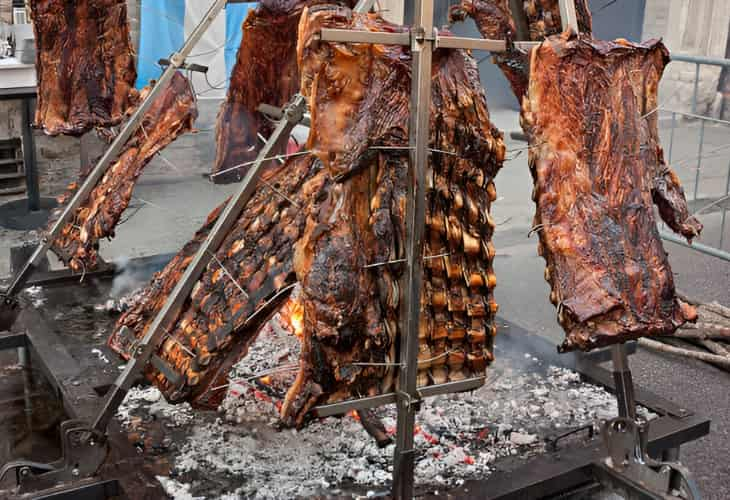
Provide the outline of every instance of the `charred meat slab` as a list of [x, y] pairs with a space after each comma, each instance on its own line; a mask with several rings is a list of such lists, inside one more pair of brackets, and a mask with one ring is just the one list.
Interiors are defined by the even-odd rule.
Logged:
[[[93, 190], [88, 198], [77, 208], [73, 217], [65, 226], [51, 247], [58, 257], [74, 271], [90, 270], [96, 266], [98, 245], [102, 238], [113, 238], [115, 227], [129, 204], [136, 181], [152, 157], [183, 133], [192, 129], [193, 123], [197, 117], [197, 109], [192, 89], [187, 79], [177, 72], [166, 88], [158, 95], [145, 115], [137, 132], [128, 140], [119, 156]], [[58, 198], [60, 206], [51, 216], [50, 228], [63, 210], [63, 205], [71, 199], [79, 185], [88, 174], [88, 170], [82, 174], [79, 182], [72, 183], [65, 194]], [[151, 87], [147, 87], [140, 93], [143, 99]]]
[[[297, 48], [302, 93], [308, 97], [312, 124], [307, 146], [312, 155], [290, 159], [285, 165], [269, 167], [239, 221], [210, 262], [157, 354], [162, 364], [149, 369], [148, 375], [171, 401], [190, 400], [198, 406], [215, 406], [224, 396], [221, 386], [231, 365], [242, 356], [269, 315], [280, 307], [285, 294], [296, 281], [301, 291], [287, 309], [302, 315], [297, 321], [302, 347], [298, 375], [285, 396], [281, 411], [285, 423], [301, 426], [308, 411], [317, 404], [392, 391], [397, 371], [396, 352], [405, 237], [404, 223], [408, 172], [408, 130], [410, 83], [410, 54], [408, 48], [319, 42], [314, 34], [324, 27], [396, 31], [404, 30], [377, 17], [353, 14], [349, 9], [323, 5], [303, 12]], [[494, 226], [488, 208], [496, 196], [493, 180], [505, 155], [501, 133], [491, 125], [475, 61], [465, 51], [437, 50], [434, 57], [428, 223], [418, 383], [424, 385], [482, 375], [492, 358], [495, 305], [492, 234]], [[154, 280], [140, 302], [120, 319], [110, 343], [127, 357], [187, 264], [194, 241]], [[185, 375], [171, 380], [164, 372]]]
[[533, 195], [537, 208], [534, 226], [540, 237], [540, 252], [547, 261], [545, 276], [552, 288], [551, 300], [558, 309], [558, 319], [567, 334], [563, 349], [589, 349], [645, 336], [670, 334], [680, 325], [697, 317], [694, 309], [677, 298], [671, 269], [657, 230], [654, 203], [665, 223], [691, 241], [701, 231], [702, 225], [689, 214], [679, 179], [665, 163], [657, 132], [657, 91], [662, 72], [669, 59], [667, 50], [658, 40], [640, 44], [596, 41], [587, 36], [574, 37], [551, 37], [531, 53], [529, 92], [523, 104], [522, 123], [530, 142], [530, 165], [535, 184]]
[[35, 121], [48, 135], [68, 134], [80, 135], [95, 127], [109, 127], [120, 123], [127, 110], [135, 104], [137, 96], [134, 88], [136, 73], [130, 37], [125, 0], [30, 0], [37, 49], [36, 62], [38, 77], [38, 100]]
[[242, 26], [243, 35], [229, 83], [227, 95], [218, 116], [216, 131], [216, 157], [212, 170], [214, 183], [238, 182], [245, 174], [246, 168], [234, 169], [238, 165], [254, 160], [263, 142], [258, 136], [268, 137], [272, 129], [267, 119], [257, 112], [258, 106], [263, 103], [283, 107], [299, 89], [299, 74], [296, 59], [297, 26], [302, 12], [306, 6], [324, 3], [323, 0], [264, 0], [250, 11]]

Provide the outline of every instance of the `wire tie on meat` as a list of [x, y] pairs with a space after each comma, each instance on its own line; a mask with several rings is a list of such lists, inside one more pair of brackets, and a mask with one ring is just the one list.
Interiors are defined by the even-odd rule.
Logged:
[[285, 287], [280, 290], [272, 297], [263, 304], [255, 311], [247, 317], [242, 326], [242, 327], [246, 327], [251, 320], [255, 317], [263, 310], [276, 300], [282, 295], [294, 288], [298, 283], [292, 283]]
[[272, 375], [278, 373], [282, 373], [290, 371], [299, 370], [299, 364], [292, 364], [290, 365], [284, 365], [271, 369], [258, 372], [252, 376], [230, 380], [227, 384], [225, 384], [211, 388], [210, 391], [215, 391], [226, 388], [233, 384], [243, 382], [248, 382], [268, 375]]
[[300, 209], [303, 209], [303, 207], [278, 189], [266, 180], [259, 178], [259, 181], [291, 204]]
[[174, 342], [185, 352], [194, 359], [196, 357], [195, 353], [190, 350], [178, 339], [172, 334], [171, 333], [166, 331], [166, 336]]
[[[363, 269], [367, 269], [391, 264], [396, 264], [403, 263], [407, 262], [407, 259], [397, 259], [393, 260], [384, 262], [374, 263], [363, 266]], [[439, 258], [451, 255], [450, 253], [443, 253], [435, 255], [428, 256], [424, 256], [423, 259], [428, 260]]]
[[419, 365], [432, 362], [433, 361], [440, 359], [447, 356], [452, 353], [457, 352], [457, 350], [453, 349], [448, 351], [447, 351], [438, 355], [434, 357], [418, 361]]
[[373, 268], [390, 264], [403, 263], [407, 262], [407, 259], [398, 259], [389, 261], [370, 264], [363, 266], [363, 269]]
[[[277, 155], [270, 157], [265, 158], [260, 161], [282, 160], [287, 159], [293, 157], [305, 155], [311, 153], [311, 150], [306, 150], [293, 153], [281, 155]], [[254, 164], [258, 161], [258, 159], [239, 164], [220, 171], [212, 174], [209, 176], [212, 178], [234, 170]]]
[[381, 362], [356, 362], [352, 363], [349, 363], [348, 366], [379, 366], [394, 367], [398, 367], [402, 368], [405, 366], [403, 363]]
[[538, 232], [544, 228], [545, 226], [545, 224], [539, 224], [535, 226], [528, 232], [527, 237], [530, 238], [533, 233]]
[[249, 295], [235, 279], [223, 264], [217, 257], [214, 253], [209, 250], [205, 250], [220, 267], [225, 274], [233, 283], [236, 286], [246, 299], [248, 299]]

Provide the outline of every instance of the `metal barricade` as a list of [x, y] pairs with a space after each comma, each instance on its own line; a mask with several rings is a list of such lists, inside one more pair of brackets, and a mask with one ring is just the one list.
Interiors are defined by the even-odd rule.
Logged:
[[[702, 253], [730, 261], [730, 221], [727, 214], [730, 209], [730, 122], [698, 114], [698, 104], [700, 77], [700, 66], [707, 65], [730, 68], [730, 59], [672, 54], [672, 61], [695, 64], [695, 76], [691, 108], [692, 112], [686, 112], [662, 106], [658, 110], [660, 121], [660, 134], [666, 134], [667, 130], [664, 124], [668, 121], [669, 141], [663, 141], [667, 146], [667, 162], [679, 176], [686, 191], [691, 213], [701, 220], [705, 227], [699, 241], [689, 245], [681, 238], [675, 235], [662, 224], [661, 235], [663, 239], [686, 246]], [[696, 153], [682, 155], [678, 158], [677, 150], [692, 147], [688, 142], [694, 134], [696, 128]]]

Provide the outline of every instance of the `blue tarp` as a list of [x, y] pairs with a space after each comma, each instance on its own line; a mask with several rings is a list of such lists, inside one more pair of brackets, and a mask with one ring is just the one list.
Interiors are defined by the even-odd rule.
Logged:
[[[201, 1], [199, 0], [142, 0], [140, 18], [140, 45], [139, 47], [137, 88], [143, 88], [150, 80], [158, 78], [161, 72], [157, 62], [161, 58], [168, 58], [174, 52], [180, 49], [185, 39], [185, 23], [186, 1]], [[255, 7], [256, 3], [229, 4], [224, 11], [226, 28], [224, 53], [227, 77], [230, 77], [242, 36], [241, 26], [249, 10]]]

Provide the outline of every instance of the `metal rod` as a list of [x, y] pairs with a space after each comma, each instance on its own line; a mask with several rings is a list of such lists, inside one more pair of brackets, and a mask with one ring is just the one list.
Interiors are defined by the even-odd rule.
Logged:
[[625, 344], [616, 344], [611, 347], [613, 367], [613, 374], [616, 387], [616, 395], [618, 406], [619, 416], [636, 420], [636, 406], [632, 376], [629, 366]]
[[171, 65], [167, 67], [147, 96], [139, 105], [113, 142], [66, 206], [61, 215], [21, 270], [5, 293], [8, 298], [14, 297], [23, 286], [39, 261], [46, 253], [56, 238], [74, 214], [79, 205], [86, 200], [98, 182], [104, 175], [131, 136], [136, 131], [143, 119], [145, 114], [156, 98], [165, 88], [187, 56], [213, 22], [217, 16], [226, 4], [226, 0], [215, 0], [199, 25], [195, 28], [179, 51], [170, 56]]
[[357, 4], [353, 7], [352, 11], [356, 13], [366, 13], [370, 11], [375, 3], [375, 0], [358, 0]]
[[700, 63], [698, 62], [696, 63], [695, 76], [692, 103], [692, 113], [695, 114], [697, 113], [697, 105], [699, 86], [700, 67]]
[[27, 428], [27, 432], [31, 433], [33, 429], [32, 420], [33, 409], [32, 400], [32, 370], [30, 362], [30, 355], [27, 347], [17, 347], [18, 362], [23, 372], [24, 400], [24, 410]]
[[[406, 228], [407, 238], [406, 257], [408, 261], [405, 277], [404, 296], [401, 312], [402, 323], [400, 347], [400, 361], [404, 368], [400, 370], [398, 385], [400, 394], [407, 397], [399, 397], [398, 403], [396, 447], [394, 453], [393, 481], [394, 487], [393, 494], [396, 499], [413, 499], [414, 483], [414, 438], [413, 434], [418, 404], [412, 404], [420, 399], [417, 383], [419, 341], [418, 337], [422, 283], [426, 201], [426, 174], [428, 158], [432, 60], [434, 42], [426, 36], [413, 38], [411, 45], [412, 75], [409, 133], [410, 161]], [[414, 5], [414, 33], [431, 34], [433, 30], [434, 0], [415, 0]]]
[[676, 112], [672, 111], [672, 122], [670, 136], [670, 142], [669, 144], [668, 159], [667, 161], [670, 165], [672, 161], [673, 148], [675, 131], [676, 127]]
[[198, 278], [210, 261], [210, 254], [217, 251], [224, 239], [239, 217], [255, 190], [259, 173], [266, 164], [266, 160], [272, 152], [287, 140], [292, 129], [300, 121], [305, 105], [305, 98], [296, 94], [285, 113], [284, 119], [280, 120], [266, 145], [260, 150], [257, 161], [247, 172], [238, 190], [225, 207], [205, 241], [201, 245], [172, 292], [137, 346], [133, 359], [128, 362], [123, 373], [118, 377], [108, 394], [103, 407], [97, 416], [93, 428], [102, 433], [136, 377], [146, 366], [171, 323], [176, 318], [180, 308], [189, 296]]
[[[724, 241], [725, 223], [726, 223], [727, 209], [723, 208], [723, 212], [721, 220], [720, 237], [718, 249], [719, 247], [722, 251]], [[726, 181], [726, 185], [725, 196], [730, 195], [730, 162], [728, 165], [728, 172]]]
[[662, 239], [684, 246], [708, 255], [722, 259], [726, 261], [730, 262], [730, 254], [729, 252], [696, 242], [689, 244], [682, 238], [678, 237], [675, 235], [664, 231], [660, 231], [660, 235]]
[[[360, 410], [374, 408], [385, 405], [396, 403], [398, 399], [398, 395], [395, 391], [391, 393], [322, 405], [313, 408], [312, 413], [318, 417], [324, 417], [344, 414], [352, 410]], [[423, 387], [419, 388], [418, 391], [420, 398], [432, 397], [438, 395], [475, 390], [484, 385], [486, 377], [474, 377], [465, 380]]]
[[319, 35], [319, 40], [324, 41], [336, 42], [365, 43], [391, 45], [399, 45], [406, 46], [410, 44], [410, 33], [404, 32], [400, 33], [374, 32], [363, 30], [340, 29], [330, 28], [322, 28]]
[[702, 161], [702, 156], [704, 145], [705, 124], [706, 122], [702, 119], [700, 126], [699, 136], [698, 155], [696, 168], [695, 173], [695, 180], [693, 193], [693, 201], [696, 201], [698, 196], [698, 189], [700, 177], [700, 169]]
[[22, 101], [22, 144], [23, 160], [26, 179], [26, 183], [28, 207], [28, 212], [34, 212], [40, 210], [40, 195], [35, 143], [33, 133], [31, 126], [32, 122], [32, 97], [25, 97]]
[[574, 33], [578, 34], [579, 30], [576, 9], [574, 0], [560, 0], [559, 4], [562, 24], [563, 31], [570, 29], [572, 29]]
[[492, 52], [504, 52], [507, 48], [505, 40], [476, 39], [472, 38], [452, 36], [445, 36], [437, 35], [435, 45], [436, 48], [465, 48], [475, 50], [480, 50]]

